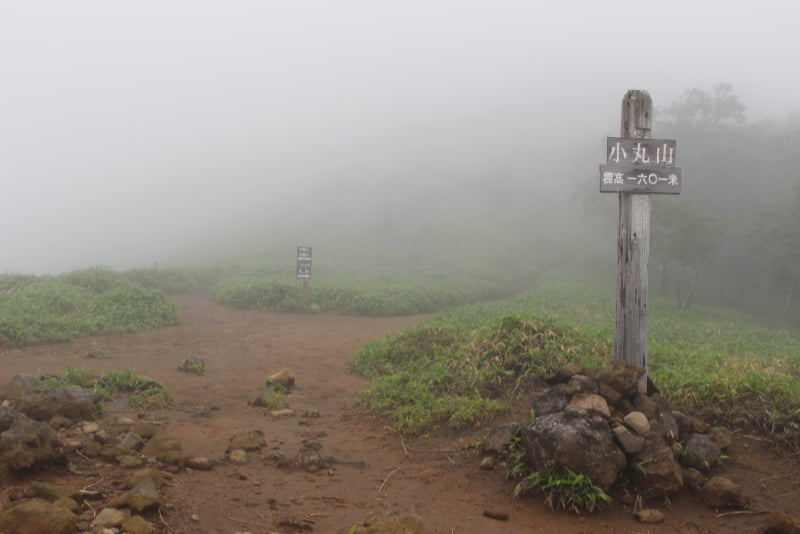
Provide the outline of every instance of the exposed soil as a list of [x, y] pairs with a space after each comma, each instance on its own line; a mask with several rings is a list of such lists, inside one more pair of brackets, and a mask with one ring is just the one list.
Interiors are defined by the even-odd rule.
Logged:
[[[346, 372], [346, 363], [362, 343], [417, 323], [422, 317], [363, 318], [320, 315], [294, 315], [227, 309], [196, 293], [177, 297], [182, 324], [150, 332], [118, 336], [84, 338], [73, 342], [0, 352], [0, 384], [17, 374], [43, 372], [62, 374], [67, 366], [110, 370], [127, 368], [163, 382], [174, 396], [174, 407], [146, 414], [146, 419], [164, 423], [167, 433], [179, 441], [187, 455], [223, 459], [230, 437], [238, 430], [263, 430], [268, 446], [240, 467], [224, 461], [211, 471], [180, 471], [162, 492], [161, 517], [151, 518], [163, 532], [200, 534], [290, 532], [345, 533], [356, 523], [373, 522], [395, 515], [416, 514], [431, 533], [642, 533], [759, 532], [765, 514], [744, 513], [719, 517], [690, 493], [674, 498], [671, 503], [649, 503], [665, 512], [668, 520], [660, 525], [639, 524], [627, 507], [618, 501], [599, 512], [577, 516], [548, 509], [540, 495], [518, 500], [512, 497], [514, 483], [505, 480], [502, 467], [492, 471], [478, 470], [479, 456], [458, 444], [462, 436], [449, 433], [403, 440], [386, 424], [353, 406], [356, 393], [367, 385], [366, 379]], [[779, 510], [800, 516], [800, 459], [776, 450], [763, 437], [738, 435], [719, 473], [741, 483], [754, 511]], [[287, 366], [298, 382], [286, 399], [294, 415], [277, 419], [263, 409], [250, 406], [267, 376]], [[321, 444], [320, 455], [335, 459], [330, 467], [314, 473], [277, 467], [276, 456], [294, 457], [306, 440]], [[38, 473], [34, 477], [84, 487], [123, 469], [104, 465], [95, 478], [72, 477], [64, 472]], [[201, 376], [176, 370], [182, 359], [192, 356], [204, 359], [208, 370]], [[113, 406], [103, 416], [137, 415], [123, 406]], [[504, 522], [484, 516], [485, 509], [509, 515]], [[87, 359], [87, 353], [104, 351], [107, 357]], [[319, 418], [302, 417], [308, 410], [319, 410]], [[4, 501], [13, 488], [7, 486], [2, 489]], [[24, 477], [14, 482], [20, 486], [30, 479]]]

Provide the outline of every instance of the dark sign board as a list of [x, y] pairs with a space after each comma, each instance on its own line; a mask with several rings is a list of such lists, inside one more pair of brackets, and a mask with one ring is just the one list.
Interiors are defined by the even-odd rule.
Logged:
[[607, 142], [607, 163], [617, 165], [660, 167], [674, 167], [676, 163], [676, 141], [667, 139], [649, 139], [608, 137]]
[[675, 167], [613, 165], [600, 165], [601, 180], [600, 185], [600, 192], [647, 193], [679, 194], [681, 189], [681, 168]]
[[311, 278], [312, 257], [312, 247], [297, 247], [297, 259], [296, 278], [299, 279], [307, 280]]

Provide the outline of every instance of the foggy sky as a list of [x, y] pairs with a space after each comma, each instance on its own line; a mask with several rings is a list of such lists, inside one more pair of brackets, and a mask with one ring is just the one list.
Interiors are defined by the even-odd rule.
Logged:
[[577, 182], [596, 187], [595, 166], [579, 177], [574, 163], [604, 156], [587, 153], [602, 137], [618, 134], [619, 104], [627, 89], [648, 89], [657, 107], [669, 105], [689, 87], [709, 88], [720, 81], [733, 84], [751, 119], [778, 118], [799, 108], [800, 4], [789, 1], [554, 2], [532, 1], [188, 1], [70, 1], [0, 0], [0, 272], [57, 272], [100, 264], [122, 269], [178, 260], [183, 252], [220, 246], [242, 234], [269, 234], [294, 245], [314, 241], [313, 229], [293, 221], [334, 217], [362, 203], [380, 206], [394, 196], [413, 198], [410, 192], [441, 191], [492, 173], [541, 182], [541, 188], [567, 201]]

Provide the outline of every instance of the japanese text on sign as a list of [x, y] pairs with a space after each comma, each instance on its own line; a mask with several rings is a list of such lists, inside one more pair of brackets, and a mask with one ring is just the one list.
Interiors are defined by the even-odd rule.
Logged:
[[633, 192], [679, 194], [681, 187], [681, 169], [676, 167], [662, 168], [655, 166], [642, 166], [600, 165], [601, 179], [600, 192]]
[[676, 141], [660, 139], [636, 139], [608, 137], [607, 142], [607, 163], [621, 165], [644, 165], [664, 167], [671, 167], [675, 166], [676, 148]]

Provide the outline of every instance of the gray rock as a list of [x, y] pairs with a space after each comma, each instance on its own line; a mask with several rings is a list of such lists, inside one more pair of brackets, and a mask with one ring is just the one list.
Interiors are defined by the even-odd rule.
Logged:
[[494, 469], [496, 461], [494, 456], [487, 456], [482, 458], [479, 464], [479, 469], [489, 471]]
[[130, 455], [120, 455], [116, 458], [118, 463], [121, 467], [130, 469], [133, 468], [139, 468], [144, 464], [143, 460], [140, 456]]
[[135, 515], [122, 523], [122, 530], [127, 534], [151, 534], [155, 532], [155, 527], [143, 517], [139, 515]]
[[654, 422], [659, 423], [657, 435], [658, 435], [664, 438], [669, 442], [676, 441], [679, 437], [679, 430], [677, 422], [671, 411], [660, 408], [655, 418], [651, 422], [651, 431], [653, 431]]
[[49, 389], [43, 391], [31, 393], [15, 399], [10, 399], [10, 406], [22, 413], [35, 420], [44, 421], [51, 419], [54, 415], [60, 415], [74, 420], [83, 419], [91, 419], [100, 410], [99, 405], [102, 397], [96, 393], [77, 386], [68, 386]]
[[160, 502], [160, 495], [155, 482], [152, 478], [146, 478], [132, 489], [124, 493], [118, 497], [109, 501], [108, 506], [113, 508], [126, 507], [134, 511], [139, 512], [156, 507]]
[[672, 411], [673, 414], [677, 422], [679, 430], [679, 439], [684, 440], [693, 434], [707, 434], [711, 426], [701, 419], [696, 417], [685, 414], [679, 411]]
[[681, 467], [675, 459], [672, 449], [661, 439], [649, 439], [644, 442], [642, 451], [633, 455], [630, 461], [632, 468], [632, 480], [642, 494], [650, 492], [656, 495], [673, 495], [680, 491], [684, 484]]
[[520, 423], [508, 423], [510, 424], [499, 425], [492, 428], [486, 438], [481, 441], [480, 447], [482, 451], [499, 453], [504, 451], [513, 438], [518, 435], [520, 428]]
[[533, 407], [536, 417], [538, 417], [562, 411], [570, 400], [572, 395], [569, 393], [565, 384], [558, 384], [541, 393], [534, 398]]
[[643, 446], [644, 440], [643, 438], [632, 433], [624, 426], [616, 426], [612, 431], [618, 443], [626, 454], [634, 454], [640, 452]]
[[623, 419], [626, 426], [635, 433], [641, 436], [647, 435], [650, 431], [650, 424], [646, 416], [642, 412], [634, 411], [626, 415]]
[[145, 443], [142, 437], [137, 434], [133, 432], [128, 432], [123, 438], [120, 443], [123, 447], [134, 450], [141, 450]]
[[703, 487], [701, 491], [702, 498], [705, 504], [714, 508], [729, 507], [739, 508], [747, 506], [749, 500], [743, 496], [741, 487], [726, 477], [716, 476], [708, 481]]
[[11, 399], [17, 399], [35, 392], [42, 384], [40, 380], [35, 376], [27, 374], [17, 374], [5, 385], [0, 387], [0, 401]]
[[65, 507], [37, 498], [38, 499], [25, 499], [9, 503], [0, 513], [0, 532], [19, 534], [72, 534], [76, 531], [77, 521], [77, 516]]
[[235, 449], [252, 450], [257, 450], [266, 445], [263, 431], [259, 430], [245, 430], [236, 432], [230, 441], [228, 451], [231, 451]]
[[82, 432], [90, 434], [95, 434], [101, 429], [98, 423], [94, 421], [86, 421], [82, 423], [81, 428]]
[[773, 511], [768, 515], [763, 524], [762, 529], [763, 534], [800, 534], [800, 519], [799, 519], [781, 511]]
[[683, 468], [682, 473], [685, 487], [687, 487], [693, 490], [700, 490], [706, 483], [708, 479], [703, 473], [693, 468]]
[[531, 423], [521, 424], [522, 443], [527, 457], [536, 470], [560, 470], [567, 468], [586, 475], [605, 490], [611, 487], [626, 464], [625, 455], [616, 445], [607, 423], [602, 418], [590, 416], [585, 410], [569, 406], [564, 411], [538, 417]]
[[665, 518], [664, 513], [656, 509], [642, 509], [634, 513], [634, 515], [641, 523], [652, 524], [656, 524], [664, 522]]
[[585, 369], [577, 364], [573, 363], [568, 363], [563, 365], [557, 370], [548, 374], [544, 378], [545, 382], [550, 386], [562, 383], [566, 383], [568, 381], [575, 375], [584, 373]]
[[578, 407], [584, 410], [591, 415], [601, 417], [606, 420], [610, 418], [610, 410], [604, 398], [596, 394], [584, 393], [576, 393], [569, 402], [569, 405]]
[[688, 441], [684, 449], [685, 453], [680, 458], [681, 464], [685, 467], [691, 467], [707, 473], [713, 468], [720, 453], [719, 449], [707, 435], [699, 434], [694, 434]]
[[616, 406], [622, 399], [622, 394], [607, 384], [605, 383], [598, 383], [598, 394], [602, 396], [607, 402], [611, 406]]
[[214, 462], [205, 457], [195, 457], [187, 459], [187, 467], [197, 470], [211, 470], [214, 466]]
[[624, 397], [631, 397], [638, 392], [638, 384], [641, 377], [644, 373], [644, 369], [622, 360], [615, 360], [598, 370], [595, 374], [595, 380], [600, 384], [604, 383], [620, 393]]
[[593, 378], [580, 374], [576, 374], [570, 378], [566, 385], [567, 385], [567, 391], [573, 395], [581, 393], [596, 394], [598, 389], [597, 383]]
[[35, 421], [8, 407], [0, 407], [0, 470], [10, 470], [15, 471], [45, 467], [64, 458], [62, 446], [54, 429], [45, 423]]
[[131, 517], [131, 512], [127, 509], [120, 509], [109, 507], [107, 507], [100, 511], [91, 523], [91, 527], [100, 527], [104, 528], [121, 526], [125, 521]]
[[732, 443], [732, 434], [728, 428], [717, 426], [709, 429], [708, 436], [719, 450], [726, 450]]
[[170, 464], [185, 465], [186, 456], [178, 442], [174, 439], [163, 433], [157, 433], [150, 438], [140, 452], [146, 456], [156, 459], [164, 463]]
[[645, 394], [638, 393], [633, 398], [632, 402], [637, 411], [644, 413], [647, 418], [651, 419], [656, 417], [658, 413], [658, 407], [655, 401]]

